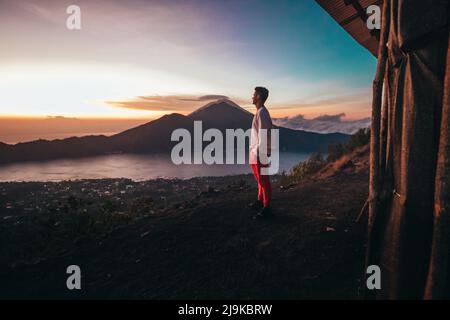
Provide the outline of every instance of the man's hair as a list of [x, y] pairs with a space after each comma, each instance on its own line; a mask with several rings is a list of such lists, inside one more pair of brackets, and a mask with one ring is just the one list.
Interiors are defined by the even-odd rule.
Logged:
[[268, 89], [264, 87], [255, 87], [255, 92], [258, 94], [262, 101], [262, 103], [265, 103], [268, 97], [269, 93]]

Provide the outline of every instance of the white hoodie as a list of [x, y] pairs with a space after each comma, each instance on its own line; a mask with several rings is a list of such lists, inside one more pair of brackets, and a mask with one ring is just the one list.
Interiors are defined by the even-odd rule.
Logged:
[[[258, 110], [254, 116], [252, 124], [250, 141], [249, 156], [249, 164], [256, 164], [258, 161], [258, 153], [261, 148], [263, 142], [267, 143], [267, 151], [270, 155], [271, 137], [272, 121], [269, 113], [266, 107], [264, 106]], [[261, 134], [261, 129], [265, 129], [267, 133]], [[261, 137], [265, 134], [267, 138]]]

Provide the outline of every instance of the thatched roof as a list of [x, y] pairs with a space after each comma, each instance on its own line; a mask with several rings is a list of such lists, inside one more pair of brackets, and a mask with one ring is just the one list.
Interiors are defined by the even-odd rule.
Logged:
[[316, 2], [330, 14], [332, 18], [338, 22], [355, 40], [371, 52], [375, 57], [377, 54], [379, 30], [374, 30], [372, 31], [367, 28], [366, 22], [367, 18], [366, 9], [371, 5], [377, 5], [381, 6], [384, 0], [316, 0]]

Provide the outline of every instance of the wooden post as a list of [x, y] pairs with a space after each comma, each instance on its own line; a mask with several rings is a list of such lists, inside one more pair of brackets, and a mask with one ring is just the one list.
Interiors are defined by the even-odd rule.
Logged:
[[[381, 116], [380, 139], [380, 156], [379, 154], [380, 162], [380, 176], [383, 177], [385, 176], [386, 161], [387, 147], [387, 140], [388, 122], [389, 100], [388, 87], [386, 84], [386, 78], [385, 76], [384, 94], [384, 98], [383, 105], [381, 111]], [[385, 75], [388, 71], [388, 67], [386, 64], [386, 70]], [[379, 183], [384, 184], [384, 179]]]
[[370, 149], [370, 171], [369, 194], [369, 217], [368, 225], [369, 235], [370, 235], [375, 217], [376, 217], [379, 205], [379, 197], [381, 189], [380, 164], [380, 133], [381, 111], [383, 84], [386, 67], [387, 51], [386, 45], [389, 32], [390, 8], [390, 0], [384, 0], [383, 5], [383, 9], [381, 33], [378, 49], [378, 61], [376, 73], [373, 83], [372, 119]]
[[[382, 21], [381, 32], [378, 49], [378, 60], [376, 74], [373, 84], [372, 119], [370, 149], [370, 169], [369, 192], [368, 205], [369, 209], [368, 222], [368, 239], [365, 264], [366, 268], [375, 262], [378, 252], [379, 240], [377, 237], [379, 230], [373, 230], [375, 219], [377, 218], [380, 205], [379, 198], [381, 190], [380, 163], [380, 132], [382, 93], [384, 77], [386, 70], [387, 48], [386, 46], [388, 39], [390, 24], [390, 0], [384, 0], [383, 5]], [[369, 299], [374, 298], [376, 293], [370, 290], [365, 290], [365, 297]]]

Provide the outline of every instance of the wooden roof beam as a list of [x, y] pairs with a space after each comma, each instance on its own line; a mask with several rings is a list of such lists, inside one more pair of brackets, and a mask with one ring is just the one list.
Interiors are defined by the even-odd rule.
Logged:
[[[344, 0], [344, 4], [347, 5], [352, 5], [354, 9], [355, 9], [357, 13], [356, 14], [341, 22], [341, 26], [349, 23], [359, 17], [365, 24], [366, 22], [369, 17], [364, 9], [361, 5], [358, 0]], [[370, 29], [370, 34], [378, 39], [379, 39], [380, 31], [375, 29], [371, 30]], [[384, 0], [380, 0], [376, 2], [378, 4], [380, 3]]]
[[355, 10], [357, 11], [357, 15], [365, 22], [367, 21], [368, 17], [367, 13], [366, 12], [359, 2], [358, 0], [344, 0], [345, 5], [352, 5]]

